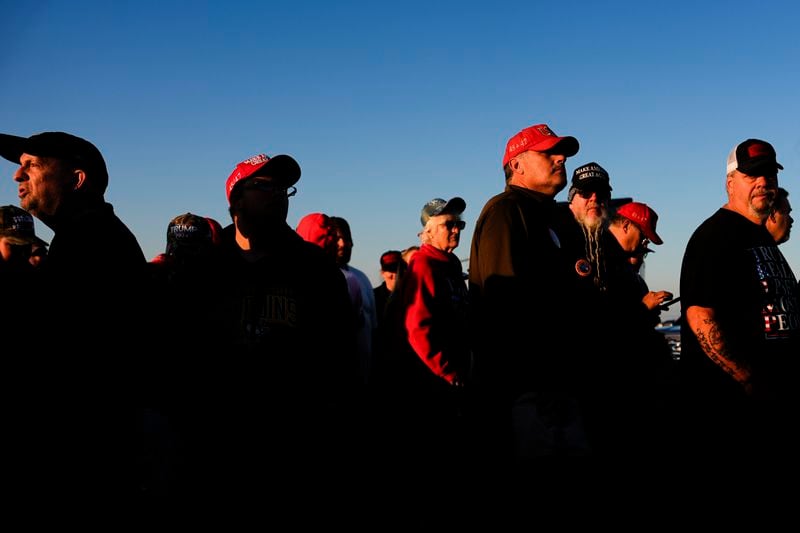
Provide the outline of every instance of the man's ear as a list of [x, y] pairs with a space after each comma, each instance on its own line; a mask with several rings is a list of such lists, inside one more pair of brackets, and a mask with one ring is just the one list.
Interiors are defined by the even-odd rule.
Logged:
[[734, 178], [734, 172], [732, 172], [726, 175], [726, 192], [729, 196], [730, 194], [731, 188], [731, 184]]
[[78, 190], [86, 185], [86, 173], [80, 169], [76, 169], [73, 173], [74, 186], [74, 190]]

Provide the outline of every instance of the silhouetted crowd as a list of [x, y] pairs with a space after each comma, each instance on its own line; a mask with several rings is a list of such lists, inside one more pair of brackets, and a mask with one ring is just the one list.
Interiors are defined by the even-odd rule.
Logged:
[[[102, 154], [90, 141], [62, 132], [45, 132], [28, 137], [0, 134], [0, 155], [15, 163], [20, 205], [0, 207], [0, 249], [7, 296], [2, 321], [9, 351], [8, 388], [14, 401], [9, 425], [17, 473], [29, 483], [64, 491], [76, 486], [153, 501], [251, 490], [286, 472], [356, 472], [407, 465], [430, 476], [486, 469], [527, 474], [537, 457], [559, 455], [652, 459], [674, 456], [736, 456], [743, 461], [795, 450], [797, 340], [800, 323], [797, 279], [777, 246], [788, 239], [793, 221], [787, 191], [778, 185], [779, 162], [771, 144], [753, 138], [736, 145], [727, 158], [727, 203], [700, 225], [687, 244], [680, 279], [682, 349], [679, 361], [656, 326], [676, 295], [647, 287], [643, 260], [661, 243], [655, 210], [639, 200], [612, 201], [610, 173], [595, 161], [579, 166], [572, 174], [566, 203], [553, 200], [568, 184], [566, 160], [579, 152], [579, 141], [538, 123], [509, 138], [502, 160], [506, 188], [487, 200], [475, 222], [467, 269], [454, 253], [467, 222], [462, 197], [432, 198], [421, 207], [419, 242], [405, 248], [392, 245], [377, 259], [384, 282], [374, 288], [365, 273], [350, 264], [354, 236], [346, 218], [316, 211], [302, 218], [296, 229], [287, 224], [288, 205], [302, 173], [292, 156], [258, 154], [235, 165], [225, 184], [231, 223], [189, 212], [177, 216], [167, 224], [165, 252], [147, 261], [135, 237], [104, 197], [109, 177]], [[33, 216], [54, 231], [49, 245], [34, 234]]]

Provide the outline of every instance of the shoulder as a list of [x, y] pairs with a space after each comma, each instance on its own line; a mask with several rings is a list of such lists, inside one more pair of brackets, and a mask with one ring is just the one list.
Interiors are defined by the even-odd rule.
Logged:
[[495, 196], [486, 202], [476, 222], [476, 231], [480, 232], [485, 226], [505, 225], [522, 218], [522, 201], [520, 197], [512, 191], [505, 191], [505, 192]]
[[429, 245], [423, 245], [418, 253], [413, 257], [405, 274], [411, 277], [420, 278], [431, 277], [434, 271], [440, 268], [444, 264], [443, 257], [436, 254], [437, 250]]
[[348, 265], [349, 270], [360, 280], [362, 281], [366, 281], [371, 286], [368, 276], [362, 271], [359, 269]]
[[736, 212], [722, 208], [702, 222], [692, 234], [689, 241], [689, 246], [699, 246], [713, 248], [717, 248], [729, 246], [736, 246], [752, 240], [754, 235], [760, 238], [767, 234], [763, 226], [759, 226]]
[[488, 212], [512, 208], [518, 205], [522, 199], [521, 195], [513, 189], [508, 189], [490, 198], [490, 199], [485, 203], [482, 212]]

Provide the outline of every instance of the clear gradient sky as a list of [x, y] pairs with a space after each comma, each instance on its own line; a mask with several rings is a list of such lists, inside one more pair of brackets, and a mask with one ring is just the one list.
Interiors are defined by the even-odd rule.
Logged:
[[[473, 224], [486, 200], [503, 189], [501, 158], [507, 138], [526, 126], [545, 122], [558, 134], [578, 137], [582, 149], [567, 161], [568, 171], [594, 160], [610, 172], [614, 197], [628, 196], [651, 205], [659, 215], [658, 230], [665, 242], [647, 259], [645, 274], [651, 288], [677, 291], [683, 247], [696, 226], [724, 203], [725, 160], [732, 146], [752, 136], [772, 142], [785, 169], [778, 176], [800, 214], [800, 3], [793, 1], [535, 1], [510, 3], [461, 1], [343, 2], [59, 1], [27, 2], [0, 0], [0, 132], [26, 136], [44, 131], [66, 131], [92, 140], [105, 155], [111, 176], [106, 198], [136, 235], [148, 259], [163, 251], [167, 224], [175, 216], [189, 211], [229, 223], [223, 184], [237, 162], [259, 153], [293, 155], [303, 168], [297, 196], [290, 201], [289, 223], [293, 226], [311, 211], [341, 216], [350, 221], [355, 241], [352, 263], [378, 284], [380, 253], [417, 243], [420, 209], [430, 198], [460, 196], [468, 202], [459, 256], [468, 258]], [[13, 164], [0, 159], [0, 204], [18, 204]], [[800, 225], [793, 239], [780, 247], [797, 275], [800, 271]], [[53, 233], [37, 221], [37, 232], [47, 240]], [[566, 188], [555, 199], [566, 200]]]

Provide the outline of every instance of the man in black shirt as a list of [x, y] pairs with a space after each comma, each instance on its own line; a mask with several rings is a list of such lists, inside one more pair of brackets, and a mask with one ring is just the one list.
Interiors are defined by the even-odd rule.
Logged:
[[733, 148], [728, 157], [726, 183], [728, 201], [696, 229], [686, 247], [681, 270], [682, 338], [682, 364], [689, 394], [686, 406], [688, 432], [684, 441], [693, 446], [685, 452], [696, 454], [724, 454], [728, 457], [777, 449], [790, 450], [794, 442], [790, 437], [791, 419], [797, 416], [795, 396], [797, 359], [797, 336], [800, 331], [800, 315], [796, 277], [764, 224], [772, 209], [778, 185], [778, 170], [782, 169], [772, 145], [760, 139], [748, 139]]

